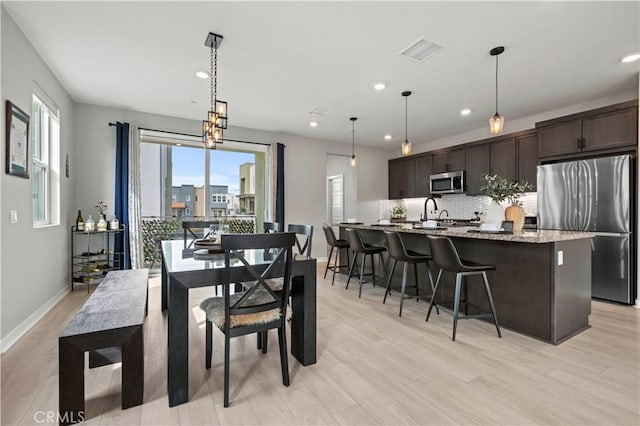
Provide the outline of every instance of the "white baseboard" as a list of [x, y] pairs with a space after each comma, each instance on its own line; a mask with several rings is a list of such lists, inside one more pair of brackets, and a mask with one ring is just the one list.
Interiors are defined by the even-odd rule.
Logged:
[[0, 341], [1, 354], [5, 352], [14, 344], [41, 319], [68, 293], [70, 292], [70, 287], [65, 286], [39, 308], [29, 316], [3, 338]]

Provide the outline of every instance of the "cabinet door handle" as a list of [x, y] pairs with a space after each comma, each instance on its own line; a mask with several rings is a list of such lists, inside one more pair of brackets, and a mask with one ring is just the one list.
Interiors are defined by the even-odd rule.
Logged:
[[586, 146], [586, 140], [583, 136], [581, 139], [581, 147], [583, 150]]
[[582, 141], [581, 139], [583, 138], [578, 137], [577, 140], [577, 149], [581, 149], [582, 147]]

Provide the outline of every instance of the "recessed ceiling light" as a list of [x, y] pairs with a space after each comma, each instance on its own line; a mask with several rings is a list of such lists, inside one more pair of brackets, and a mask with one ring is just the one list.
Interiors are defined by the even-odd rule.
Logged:
[[391, 140], [392, 138], [393, 137], [389, 134], [388, 134], [384, 136], [384, 139], [387, 140]]
[[632, 62], [637, 60], [640, 59], [640, 54], [632, 54], [625, 57], [621, 60], [621, 62], [626, 63]]
[[197, 71], [195, 74], [198, 78], [202, 79], [206, 79], [210, 76], [209, 75], [207, 72], [203, 71]]
[[314, 121], [310, 121], [309, 124], [309, 126], [314, 127], [314, 128], [318, 126], [318, 122]]
[[464, 116], [469, 115], [471, 112], [471, 110], [467, 108], [460, 110], [460, 114]]
[[373, 85], [373, 87], [376, 91], [380, 91], [385, 89], [387, 87], [386, 83], [382, 82], [378, 82]]

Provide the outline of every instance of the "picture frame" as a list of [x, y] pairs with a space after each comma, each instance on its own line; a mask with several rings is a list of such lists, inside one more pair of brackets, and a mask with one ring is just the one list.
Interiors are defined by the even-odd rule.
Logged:
[[12, 175], [24, 178], [29, 179], [29, 157], [28, 153], [29, 149], [29, 123], [30, 117], [23, 111], [7, 99], [6, 104], [6, 173]]

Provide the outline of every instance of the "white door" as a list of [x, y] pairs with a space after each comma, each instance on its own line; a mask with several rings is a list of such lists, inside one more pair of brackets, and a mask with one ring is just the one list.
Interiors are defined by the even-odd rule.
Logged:
[[328, 219], [329, 223], [337, 223], [344, 222], [344, 180], [343, 175], [338, 175], [334, 176], [327, 177], [328, 201]]

